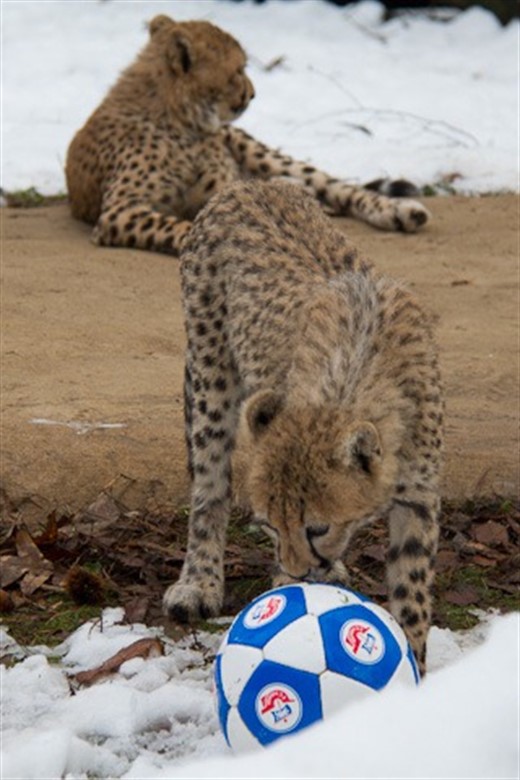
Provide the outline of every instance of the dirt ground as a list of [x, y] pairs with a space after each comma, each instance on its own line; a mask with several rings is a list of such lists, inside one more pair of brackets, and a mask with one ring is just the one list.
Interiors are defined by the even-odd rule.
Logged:
[[[29, 495], [49, 505], [77, 510], [93, 501], [104, 487], [119, 479], [132, 486], [132, 504], [137, 510], [154, 504], [179, 507], [189, 502], [183, 434], [182, 390], [184, 342], [178, 260], [141, 251], [97, 248], [89, 242], [89, 227], [71, 220], [66, 203], [36, 209], [2, 208], [1, 476], [3, 489], [16, 505]], [[334, 220], [382, 270], [406, 280], [436, 315], [447, 401], [447, 417], [444, 496], [453, 501], [487, 497], [515, 497], [519, 491], [519, 244], [517, 196], [510, 195], [479, 198], [448, 197], [427, 199], [435, 221], [419, 235], [386, 234], [350, 220]]]

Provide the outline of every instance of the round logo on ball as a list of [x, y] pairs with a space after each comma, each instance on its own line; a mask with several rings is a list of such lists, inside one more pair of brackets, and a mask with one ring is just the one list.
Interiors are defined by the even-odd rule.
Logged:
[[261, 723], [271, 731], [282, 734], [289, 732], [296, 728], [302, 716], [303, 709], [301, 700], [297, 693], [289, 686], [283, 683], [274, 683], [262, 688], [256, 699], [256, 713]]
[[286, 599], [284, 595], [276, 594], [278, 595], [265, 596], [249, 609], [244, 618], [243, 622], [246, 627], [252, 629], [261, 627], [269, 623], [280, 615], [285, 608], [286, 604]]
[[341, 646], [351, 658], [365, 664], [373, 664], [379, 662], [385, 653], [385, 645], [384, 640], [379, 630], [371, 623], [362, 619], [352, 619], [345, 622], [340, 630], [340, 638]]

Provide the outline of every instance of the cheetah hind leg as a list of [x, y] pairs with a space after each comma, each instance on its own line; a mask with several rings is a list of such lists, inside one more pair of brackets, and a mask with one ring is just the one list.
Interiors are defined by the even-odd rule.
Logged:
[[389, 515], [390, 544], [387, 561], [387, 578], [389, 594], [390, 610], [401, 625], [409, 641], [416, 658], [421, 676], [426, 673], [426, 661], [427, 639], [432, 613], [432, 592], [434, 577], [433, 565], [437, 546], [438, 532], [437, 514], [432, 500], [431, 507], [412, 502], [407, 506], [402, 502], [395, 504]]

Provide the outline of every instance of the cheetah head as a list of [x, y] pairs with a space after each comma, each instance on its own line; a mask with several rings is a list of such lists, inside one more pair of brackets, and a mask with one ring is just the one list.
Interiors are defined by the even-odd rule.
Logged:
[[185, 119], [204, 131], [214, 132], [223, 124], [233, 121], [243, 112], [254, 95], [254, 87], [245, 72], [246, 56], [241, 46], [233, 37], [211, 23], [203, 21], [176, 22], [163, 14], [152, 19], [149, 25], [150, 41], [141, 54], [141, 63], [153, 66], [158, 77], [161, 96], [177, 113], [182, 112]]
[[352, 419], [348, 411], [322, 406], [290, 407], [286, 400], [274, 391], [258, 391], [243, 406], [240, 437], [245, 446], [246, 466], [245, 485], [252, 510], [258, 521], [274, 539], [282, 573], [296, 579], [324, 579], [343, 552], [355, 528], [377, 517], [389, 502], [397, 468], [395, 449], [385, 431], [381, 431], [370, 421]]

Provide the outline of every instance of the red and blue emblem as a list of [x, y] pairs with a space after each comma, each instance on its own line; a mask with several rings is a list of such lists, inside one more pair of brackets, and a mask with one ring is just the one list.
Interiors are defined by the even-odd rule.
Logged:
[[256, 705], [257, 715], [263, 725], [271, 731], [278, 733], [285, 733], [294, 729], [300, 721], [302, 713], [302, 704], [299, 696], [290, 686], [280, 683], [274, 683], [263, 688], [257, 696]]
[[385, 644], [381, 633], [371, 622], [357, 618], [345, 622], [340, 629], [340, 640], [343, 648], [351, 658], [365, 664], [373, 664], [379, 662], [385, 653]]
[[275, 595], [273, 594], [265, 597], [255, 603], [246, 614], [244, 618], [244, 625], [248, 628], [259, 628], [269, 623], [280, 615], [283, 611], [287, 602], [286, 597], [282, 594]]

